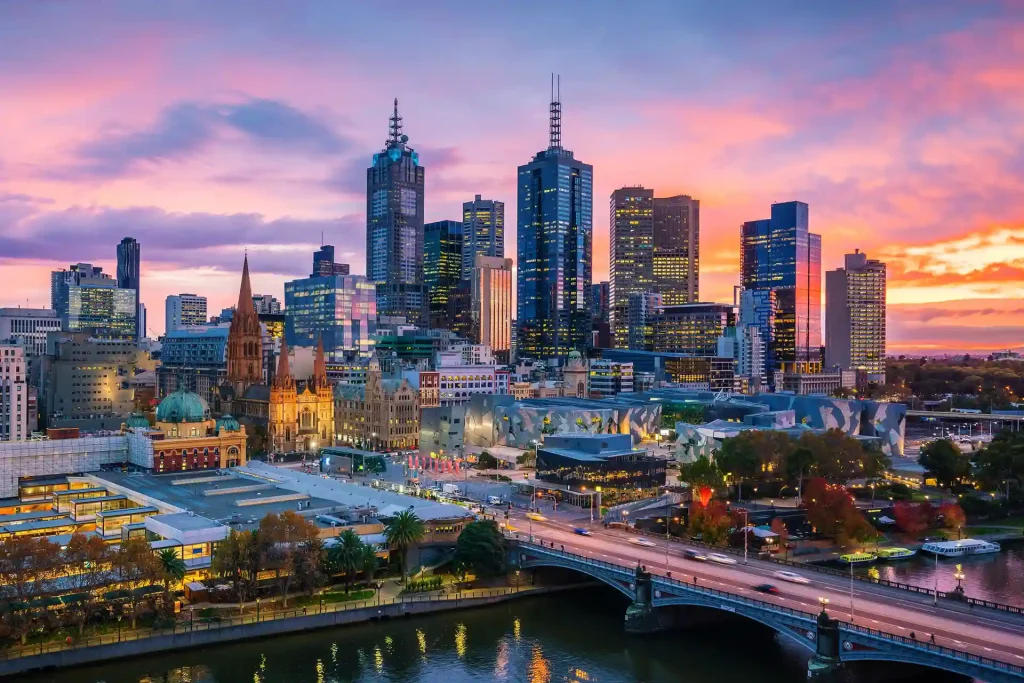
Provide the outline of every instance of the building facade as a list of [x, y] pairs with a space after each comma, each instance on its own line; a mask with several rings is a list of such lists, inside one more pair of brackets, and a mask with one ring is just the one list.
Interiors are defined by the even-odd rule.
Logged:
[[452, 296], [456, 287], [463, 277], [463, 252], [464, 242], [463, 235], [464, 223], [451, 220], [443, 220], [425, 224], [424, 229], [424, 281], [428, 288], [431, 327], [451, 329], [456, 313]]
[[699, 201], [687, 195], [679, 195], [653, 199], [654, 211], [652, 269], [657, 292], [661, 293], [666, 306], [699, 302]]
[[322, 339], [328, 363], [340, 363], [359, 358], [368, 358], [372, 351], [377, 328], [377, 298], [374, 284], [361, 275], [335, 275], [305, 278], [285, 283], [285, 339], [290, 346], [312, 346]]
[[165, 397], [157, 407], [154, 428], [150, 429], [132, 419], [127, 422], [127, 428], [140, 433], [152, 440], [153, 471], [157, 473], [172, 473], [186, 471], [219, 469], [245, 465], [247, 461], [245, 428], [236, 419], [229, 415], [214, 419], [206, 400], [193, 392], [179, 390]]
[[25, 348], [27, 357], [42, 356], [46, 351], [46, 337], [48, 333], [61, 330], [61, 322], [54, 309], [10, 308], [0, 308], [0, 340], [14, 340]]
[[644, 449], [634, 449], [628, 434], [566, 434], [548, 436], [537, 450], [536, 478], [547, 483], [565, 486], [574, 491], [600, 491], [602, 501], [611, 505], [654, 496], [666, 481], [666, 460], [651, 455]]
[[117, 280], [102, 272], [102, 268], [85, 263], [71, 265], [67, 270], [51, 272], [51, 305], [61, 320], [63, 330], [74, 332], [83, 331], [102, 338], [135, 340], [137, 336], [138, 302], [135, 289], [117, 287]]
[[652, 318], [650, 323], [651, 335], [646, 350], [658, 352], [673, 352], [699, 356], [713, 356], [717, 354], [718, 338], [723, 335], [726, 328], [735, 324], [735, 308], [729, 304], [707, 303], [696, 303], [674, 306], [663, 306]]
[[163, 397], [180, 390], [188, 390], [206, 397], [225, 381], [227, 372], [226, 357], [229, 328], [225, 326], [215, 327], [201, 327], [178, 329], [164, 335], [161, 352], [160, 363], [156, 370], [158, 397]]
[[290, 370], [287, 343], [283, 343], [274, 380], [269, 393], [269, 408], [267, 429], [270, 449], [277, 453], [300, 451], [305, 452], [316, 452], [318, 447], [334, 445], [334, 392], [328, 379], [323, 343], [318, 343], [314, 363], [313, 375], [308, 381], [297, 382]]
[[504, 395], [509, 393], [510, 381], [510, 373], [493, 364], [481, 364], [467, 363], [460, 350], [436, 353], [435, 369], [438, 374], [439, 392], [439, 404], [442, 406], [466, 404], [474, 394], [493, 394]]
[[207, 298], [189, 292], [176, 295], [167, 295], [165, 302], [165, 334], [185, 327], [206, 325], [207, 319]]
[[30, 436], [29, 417], [29, 390], [25, 349], [19, 343], [0, 343], [0, 441], [24, 441]]
[[[253, 294], [253, 303], [258, 315], [281, 315], [282, 311], [281, 302], [273, 296], [268, 294]], [[338, 264], [341, 265], [348, 265], [346, 264]]]
[[227, 383], [233, 388], [234, 396], [238, 397], [243, 395], [248, 387], [264, 382], [262, 330], [253, 304], [247, 257], [243, 260], [243, 269], [237, 306], [230, 324], [227, 345]]
[[137, 240], [125, 236], [117, 246], [117, 288], [134, 290], [137, 309], [135, 322], [136, 326], [134, 339], [138, 340], [144, 337], [146, 330], [144, 316], [144, 309], [141, 302], [140, 289], [141, 248]]
[[476, 255], [496, 258], [504, 258], [504, 202], [486, 199], [477, 194], [473, 201], [463, 203], [462, 244], [462, 279], [470, 279], [476, 263]]
[[741, 278], [743, 289], [772, 291], [775, 295], [774, 325], [768, 343], [768, 372], [778, 369], [795, 373], [817, 372], [821, 370], [821, 236], [809, 232], [809, 206], [802, 201], [772, 204], [770, 219], [745, 222], [741, 230]]
[[476, 343], [488, 346], [500, 363], [509, 363], [511, 351], [512, 289], [513, 260], [504, 258], [477, 255], [472, 274], [471, 312], [472, 324], [472, 338]]
[[417, 392], [407, 379], [396, 379], [384, 378], [379, 361], [375, 355], [370, 358], [365, 385], [337, 385], [334, 389], [335, 415], [335, 432], [340, 444], [375, 450], [391, 451], [416, 448], [419, 440], [420, 424], [420, 408]]
[[423, 278], [424, 232], [424, 186], [425, 170], [420, 164], [419, 156], [408, 144], [408, 136], [402, 133], [402, 119], [398, 113], [398, 104], [396, 98], [389, 128], [389, 137], [382, 151], [374, 155], [371, 167], [367, 169], [367, 200], [366, 273], [369, 280], [375, 283], [377, 290], [377, 307], [381, 314], [405, 316], [413, 325], [424, 325], [427, 321], [427, 293]]
[[591, 344], [591, 315], [589, 302], [592, 272], [592, 208], [593, 168], [576, 159], [572, 152], [563, 148], [561, 142], [561, 103], [554, 96], [551, 104], [550, 138], [548, 148], [536, 154], [532, 161], [518, 168], [517, 348], [517, 356], [539, 358], [565, 357], [571, 350], [585, 351]]
[[830, 369], [866, 371], [869, 382], [885, 383], [886, 333], [886, 264], [870, 258], [858, 250], [845, 256], [844, 267], [826, 273], [826, 330], [825, 367]]
[[339, 263], [335, 261], [335, 249], [333, 245], [322, 245], [320, 249], [313, 253], [313, 265], [310, 277], [327, 277], [337, 275], [350, 275], [350, 266], [346, 263]]
[[633, 362], [623, 362], [604, 359], [591, 359], [589, 363], [588, 381], [590, 397], [609, 397], [624, 393], [633, 393], [634, 389], [633, 376]]
[[631, 295], [656, 291], [653, 279], [654, 191], [641, 187], [626, 187], [614, 191], [610, 196], [609, 288], [611, 325], [615, 348], [629, 348], [629, 332], [630, 324], [627, 311]]

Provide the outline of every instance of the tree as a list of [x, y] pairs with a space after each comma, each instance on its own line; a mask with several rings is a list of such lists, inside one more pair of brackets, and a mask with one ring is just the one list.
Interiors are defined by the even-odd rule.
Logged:
[[1018, 432], [1001, 431], [976, 455], [977, 476], [986, 489], [994, 490], [1005, 484], [1008, 498], [1011, 483], [1016, 482], [1019, 489], [1024, 483], [1024, 433]]
[[299, 545], [294, 556], [293, 568], [300, 590], [308, 596], [312, 596], [314, 592], [324, 585], [326, 578], [324, 570], [325, 564], [325, 549], [323, 541], [319, 537], [302, 541]]
[[896, 525], [899, 530], [905, 533], [915, 535], [919, 534], [928, 529], [928, 516], [921, 504], [904, 501], [897, 501], [894, 506], [894, 516]]
[[469, 523], [465, 526], [458, 539], [455, 550], [453, 564], [462, 573], [471, 569], [479, 577], [494, 577], [504, 573], [506, 564], [506, 553], [504, 537], [494, 520], [483, 520]]
[[332, 569], [344, 573], [345, 592], [348, 593], [353, 582], [356, 574], [362, 567], [362, 554], [363, 542], [352, 529], [346, 529], [339, 537], [336, 545], [332, 546], [328, 552]]
[[77, 532], [72, 535], [63, 551], [62, 566], [65, 582], [71, 592], [71, 596], [64, 596], [72, 617], [78, 626], [79, 636], [83, 633], [85, 624], [96, 608], [95, 590], [101, 586], [110, 574], [108, 568], [110, 548], [99, 536], [88, 536]]
[[264, 563], [265, 549], [257, 531], [243, 532], [232, 529], [224, 540], [218, 544], [212, 562], [212, 570], [215, 575], [230, 582], [239, 604], [240, 614], [244, 609], [244, 604], [256, 589], [258, 576]]
[[829, 483], [820, 477], [815, 477], [808, 482], [805, 492], [803, 506], [806, 510], [808, 521], [816, 531], [824, 536], [835, 539], [840, 545], [845, 545], [852, 540], [862, 541], [873, 537], [875, 533], [871, 526], [856, 507], [852, 495], [841, 485]]
[[364, 543], [362, 549], [360, 562], [365, 581], [368, 585], [372, 583], [379, 564], [379, 559], [377, 556], [377, 550], [370, 544]]
[[964, 511], [960, 505], [950, 502], [942, 504], [939, 508], [938, 515], [942, 518], [942, 522], [945, 527], [949, 529], [956, 529], [958, 530], [964, 526], [966, 522], [966, 516]]
[[776, 517], [771, 521], [770, 530], [778, 536], [778, 543], [780, 548], [784, 548], [788, 542], [789, 538], [789, 533], [785, 523], [781, 518]]
[[[30, 603], [45, 592], [45, 581], [54, 575], [60, 561], [60, 548], [46, 539], [9, 536], [0, 540], [0, 593], [11, 608], [8, 618], [12, 621], [11, 626], [24, 645], [31, 622], [29, 616]], [[12, 604], [11, 597], [16, 599], [18, 605]]]
[[728, 538], [729, 531], [735, 525], [725, 503], [721, 501], [712, 501], [708, 506], [697, 504], [691, 505], [689, 519], [689, 531], [692, 536], [700, 535], [703, 542], [713, 545], [724, 545]]
[[723, 481], [723, 476], [716, 461], [709, 460], [706, 456], [702, 456], [691, 463], [685, 463], [681, 465], [679, 479], [689, 485], [694, 500], [698, 500], [703, 505], [707, 505], [715, 487], [720, 486]]
[[861, 442], [838, 429], [830, 429], [823, 433], [806, 433], [801, 436], [799, 446], [806, 448], [813, 454], [813, 464], [811, 468], [817, 476], [822, 477], [831, 482], [844, 484], [852, 479], [879, 477], [890, 463], [888, 458], [878, 450], [873, 448], [865, 448]]
[[176, 584], [182, 581], [186, 575], [187, 569], [185, 563], [176, 550], [171, 548], [166, 548], [157, 555], [159, 572], [164, 588], [164, 605], [166, 610], [171, 613], [170, 587], [172, 583]]
[[283, 601], [283, 606], [287, 608], [288, 592], [297, 573], [296, 566], [306, 560], [298, 556], [303, 550], [303, 544], [308, 544], [319, 537], [319, 533], [313, 524], [295, 512], [288, 510], [279, 515], [270, 513], [261, 520], [258, 534], [262, 542], [266, 543], [266, 568], [275, 570], [275, 579]]
[[931, 476], [935, 478], [941, 487], [949, 489], [969, 478], [971, 474], [971, 466], [970, 461], [950, 439], [939, 439], [925, 444], [921, 449], [918, 462]]
[[786, 459], [785, 466], [789, 482], [796, 478], [796, 486], [798, 502], [802, 502], [803, 479], [808, 475], [816, 460], [815, 454], [805, 437], [810, 437], [813, 433], [807, 432], [802, 435], [793, 450]]
[[128, 600], [130, 605], [131, 627], [135, 629], [141, 601], [140, 590], [161, 579], [161, 568], [158, 558], [152, 551], [150, 544], [142, 538], [134, 537], [122, 542], [111, 558], [111, 567], [119, 584], [128, 591]]
[[758, 430], [747, 430], [725, 440], [715, 458], [718, 468], [737, 483], [738, 500], [742, 500], [742, 487], [744, 481], [756, 481], [761, 475], [761, 460], [757, 450], [758, 440], [756, 436]]
[[398, 552], [403, 581], [408, 580], [406, 556], [408, 551], [422, 541], [426, 533], [426, 528], [422, 520], [413, 511], [405, 510], [398, 513], [387, 521], [384, 533], [390, 548]]

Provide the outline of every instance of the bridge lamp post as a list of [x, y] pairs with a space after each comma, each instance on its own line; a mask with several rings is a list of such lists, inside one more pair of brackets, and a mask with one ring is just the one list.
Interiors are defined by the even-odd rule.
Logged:
[[965, 580], [965, 574], [962, 569], [962, 565], [957, 563], [953, 576], [957, 581], [957, 585], [955, 590], [958, 594], [962, 595], [964, 592], [962, 585], [963, 580]]
[[829, 597], [819, 596], [818, 599], [821, 609], [822, 613], [827, 615], [827, 607], [829, 603]]

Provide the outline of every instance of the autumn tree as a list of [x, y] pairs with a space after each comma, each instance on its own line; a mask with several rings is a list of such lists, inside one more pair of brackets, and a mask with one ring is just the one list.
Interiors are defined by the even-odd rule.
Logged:
[[258, 575], [264, 563], [265, 546], [256, 530], [246, 532], [232, 529], [224, 540], [218, 544], [212, 561], [211, 569], [216, 576], [229, 582], [239, 603], [240, 614], [244, 609], [244, 604], [257, 591]]
[[777, 517], [771, 521], [770, 527], [771, 531], [777, 535], [780, 548], [784, 548], [789, 539], [789, 533], [785, 523], [781, 518]]
[[[20, 636], [24, 645], [31, 622], [29, 612], [31, 602], [45, 593], [47, 581], [55, 575], [60, 565], [60, 548], [45, 538], [36, 538], [8, 536], [0, 540], [0, 593], [9, 602], [12, 598], [17, 602], [17, 608], [9, 610], [8, 615], [13, 632]], [[7, 602], [11, 608], [16, 607], [13, 603]]]
[[110, 547], [98, 536], [92, 535], [88, 536], [77, 532], [72, 535], [63, 551], [62, 562], [63, 579], [72, 595], [64, 597], [71, 615], [78, 626], [79, 636], [83, 633], [85, 624], [98, 607], [95, 597], [96, 590], [106, 582], [110, 575], [109, 563], [110, 557]]
[[927, 515], [920, 504], [904, 501], [897, 501], [894, 506], [894, 516], [896, 527], [901, 531], [908, 534], [915, 535], [920, 534], [928, 528], [928, 522]]
[[134, 630], [142, 602], [139, 590], [160, 581], [161, 575], [160, 564], [149, 543], [144, 539], [136, 537], [122, 542], [112, 556], [110, 562], [115, 579], [128, 593], [128, 601], [130, 606], [131, 626]]
[[712, 501], [706, 506], [696, 503], [691, 506], [689, 518], [689, 531], [692, 536], [700, 535], [703, 542], [713, 545], [724, 545], [734, 524], [732, 517], [725, 503], [721, 501]]
[[941, 504], [938, 511], [938, 516], [942, 518], [942, 522], [945, 527], [949, 529], [960, 529], [966, 525], [966, 516], [964, 511], [960, 505], [950, 502]]
[[267, 544], [266, 567], [275, 572], [275, 579], [283, 601], [283, 606], [287, 607], [288, 592], [297, 573], [296, 566], [305, 562], [309, 559], [303, 556], [311, 551], [311, 542], [319, 536], [316, 526], [295, 512], [288, 510], [279, 515], [270, 513], [261, 520], [258, 532], [260, 539]]
[[873, 529], [857, 508], [851, 494], [841, 485], [829, 483], [819, 476], [810, 480], [805, 488], [803, 506], [806, 510], [808, 521], [816, 531], [824, 536], [835, 539], [840, 545], [845, 545], [852, 540], [862, 541], [874, 537], [875, 533]]

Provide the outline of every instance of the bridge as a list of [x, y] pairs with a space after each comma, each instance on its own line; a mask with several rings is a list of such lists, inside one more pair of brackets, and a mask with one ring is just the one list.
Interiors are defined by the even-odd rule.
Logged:
[[933, 411], [907, 410], [906, 417], [927, 418], [938, 418], [946, 420], [1007, 422], [1020, 424], [1024, 419], [1024, 415], [1007, 415], [984, 413], [965, 413], [946, 411]]
[[812, 654], [808, 667], [808, 679], [825, 679], [846, 663], [866, 660], [907, 663], [948, 671], [992, 683], [1017, 682], [1024, 680], [1024, 666], [967, 651], [935, 644], [926, 641], [833, 618], [827, 612], [827, 603], [817, 614], [742, 595], [738, 593], [682, 581], [676, 578], [655, 575], [639, 565], [635, 567], [606, 561], [524, 540], [510, 540], [510, 558], [514, 566], [524, 569], [555, 567], [577, 571], [609, 585], [630, 600], [625, 619], [626, 632], [647, 633], [668, 629], [675, 625], [673, 607], [700, 607], [738, 615], [761, 623], [797, 643]]

